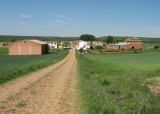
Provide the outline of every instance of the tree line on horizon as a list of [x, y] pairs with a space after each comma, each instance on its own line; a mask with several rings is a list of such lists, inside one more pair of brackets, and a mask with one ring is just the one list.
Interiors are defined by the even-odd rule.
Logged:
[[[96, 37], [94, 35], [88, 34], [84, 34], [80, 36], [80, 39], [86, 41], [96, 41]], [[109, 35], [108, 37], [102, 40], [104, 42], [108, 44], [111, 43], [113, 43], [113, 37]]]
[[[123, 41], [128, 38], [132, 38], [130, 37], [114, 36], [105, 36], [96, 38], [94, 35], [88, 34], [84, 34], [79, 37], [60, 37], [44, 36], [16, 36], [4, 35], [0, 35], [0, 42], [11, 42], [27, 39], [35, 39], [43, 41], [67, 41], [67, 40], [69, 41], [73, 41], [81, 39], [82, 40], [84, 39], [86, 41], [102, 41], [108, 43], [106, 42], [111, 43], [112, 41], [112, 40], [113, 37], [113, 44], [114, 43], [122, 42]], [[138, 37], [142, 40], [143, 40], [144, 43], [160, 43], [160, 38], [152, 38]], [[108, 37], [112, 37], [112, 38], [108, 38], [110, 39], [111, 39], [111, 40], [107, 41]]]

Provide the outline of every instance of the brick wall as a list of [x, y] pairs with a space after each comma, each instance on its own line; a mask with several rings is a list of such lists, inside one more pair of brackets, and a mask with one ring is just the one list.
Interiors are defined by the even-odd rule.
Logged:
[[9, 44], [9, 55], [41, 55], [42, 53], [42, 45], [37, 43], [32, 42], [27, 40], [24, 40], [20, 41]]

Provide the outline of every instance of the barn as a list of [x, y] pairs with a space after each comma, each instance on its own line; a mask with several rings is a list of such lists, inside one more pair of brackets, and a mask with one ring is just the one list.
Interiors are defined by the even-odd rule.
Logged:
[[10, 55], [40, 55], [48, 53], [48, 44], [44, 42], [37, 40], [23, 40], [15, 42], [9, 44], [9, 48], [8, 46], [9, 52], [8, 50], [9, 54]]

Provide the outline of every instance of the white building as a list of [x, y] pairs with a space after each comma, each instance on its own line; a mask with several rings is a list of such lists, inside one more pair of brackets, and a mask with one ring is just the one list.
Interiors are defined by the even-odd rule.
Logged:
[[47, 45], [51, 48], [49, 49], [52, 49], [58, 48], [58, 42], [56, 41], [43, 41], [49, 44]]
[[86, 43], [88, 42], [82, 41], [76, 41], [76, 49], [79, 50], [82, 48], [85, 50], [91, 47]]

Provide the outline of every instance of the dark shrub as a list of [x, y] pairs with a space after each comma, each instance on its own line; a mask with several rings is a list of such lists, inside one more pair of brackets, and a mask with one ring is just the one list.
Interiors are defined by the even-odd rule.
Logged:
[[79, 53], [83, 53], [84, 51], [84, 49], [82, 47], [79, 51], [81, 52]]
[[160, 48], [160, 46], [156, 45], [155, 47], [154, 45], [154, 49], [156, 49]]
[[91, 47], [89, 48], [93, 50], [94, 49], [93, 46], [89, 46]]
[[94, 49], [103, 49], [103, 46], [99, 45], [98, 45], [94, 47], [96, 48]]
[[124, 48], [120, 49], [123, 51], [126, 49]]

